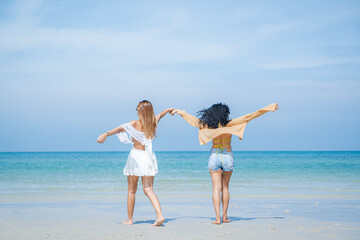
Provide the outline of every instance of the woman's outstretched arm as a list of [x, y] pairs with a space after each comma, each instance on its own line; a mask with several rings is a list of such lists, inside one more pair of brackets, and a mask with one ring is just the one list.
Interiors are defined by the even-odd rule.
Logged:
[[248, 114], [245, 115], [235, 119], [232, 119], [227, 125], [228, 127], [240, 124], [249, 122], [249, 121], [254, 119], [270, 111], [274, 111], [279, 109], [279, 107], [277, 103], [274, 103], [267, 106], [252, 113]]
[[165, 115], [175, 109], [172, 108], [168, 108], [164, 110], [156, 116], [157, 123], [158, 122], [159, 122], [161, 118], [165, 116]]
[[123, 127], [119, 126], [120, 127], [117, 127], [100, 135], [97, 140], [98, 143], [104, 143], [107, 137], [121, 132], [124, 131], [125, 131]]
[[183, 117], [185, 121], [186, 121], [191, 125], [198, 128], [200, 127], [200, 123], [199, 119], [194, 116], [193, 116], [189, 114], [185, 112], [187, 111], [175, 109], [171, 111], [170, 114], [173, 115], [176, 113]]

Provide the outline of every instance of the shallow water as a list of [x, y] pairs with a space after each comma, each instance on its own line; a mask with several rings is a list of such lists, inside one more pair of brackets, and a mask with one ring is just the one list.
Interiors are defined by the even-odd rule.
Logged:
[[[234, 152], [234, 162], [235, 168], [230, 185], [232, 194], [239, 197], [260, 197], [333, 198], [360, 199], [360, 152]], [[121, 174], [127, 158], [128, 152], [44, 152], [42, 153], [0, 153], [0, 193], [2, 197], [31, 196], [56, 196], [75, 195], [110, 196], [127, 190], [126, 177]], [[155, 188], [157, 192], [167, 194], [206, 194], [211, 192], [211, 179], [207, 168], [208, 152], [156, 152], [160, 173], [156, 176]]]

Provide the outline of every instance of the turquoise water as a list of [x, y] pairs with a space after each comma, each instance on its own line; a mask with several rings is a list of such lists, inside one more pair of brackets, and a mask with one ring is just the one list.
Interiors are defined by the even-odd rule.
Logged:
[[[235, 169], [230, 184], [232, 195], [240, 197], [262, 197], [311, 198], [360, 199], [360, 152], [319, 152], [234, 152], [234, 159]], [[76, 195], [110, 197], [121, 194], [127, 190], [126, 177], [121, 174], [129, 152], [45, 152], [43, 153], [0, 153], [0, 194], [3, 200], [7, 197], [15, 198], [20, 196], [25, 197], [42, 196], [78, 196]], [[156, 152], [160, 172], [155, 179], [155, 190], [160, 194], [178, 195], [183, 194], [208, 194], [211, 190], [211, 180], [207, 168], [208, 152]]]

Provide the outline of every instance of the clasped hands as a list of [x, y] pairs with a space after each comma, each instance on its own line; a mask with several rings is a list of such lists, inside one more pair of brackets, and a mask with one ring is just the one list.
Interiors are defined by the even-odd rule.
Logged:
[[177, 114], [179, 110], [174, 108], [173, 107], [170, 111], [170, 114], [173, 116], [176, 112]]

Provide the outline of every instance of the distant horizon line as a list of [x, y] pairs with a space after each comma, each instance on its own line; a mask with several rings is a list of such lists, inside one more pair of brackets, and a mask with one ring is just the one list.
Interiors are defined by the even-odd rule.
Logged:
[[[360, 152], [360, 150], [236, 150], [232, 152]], [[130, 152], [130, 150], [126, 151], [0, 151], [0, 153], [63, 153], [80, 152], [78, 153], [85, 152], [103, 153], [116, 152]], [[210, 152], [208, 151], [199, 151], [193, 150], [194, 151], [177, 150], [179, 151], [173, 150], [162, 150], [160, 151], [153, 151], [156, 152]]]

